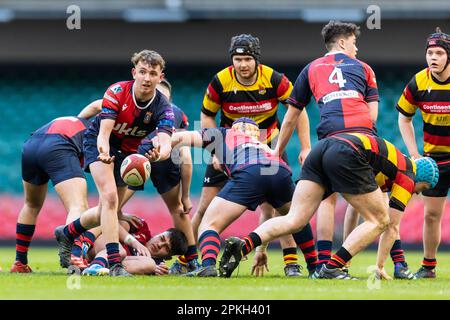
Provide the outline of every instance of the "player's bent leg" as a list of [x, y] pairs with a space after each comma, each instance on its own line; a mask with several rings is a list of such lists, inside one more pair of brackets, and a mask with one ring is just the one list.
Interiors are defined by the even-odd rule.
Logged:
[[[279, 238], [281, 248], [282, 248], [284, 264], [284, 271], [286, 276], [293, 277], [297, 277], [302, 275], [301, 268], [298, 262], [297, 245], [292, 235], [286, 235]], [[280, 214], [268, 203], [264, 203], [260, 205], [261, 211], [260, 225], [261, 223], [261, 219], [268, 220], [268, 218], [277, 216]], [[286, 213], [287, 214], [289, 207], [288, 205]]]
[[415, 275], [416, 278], [435, 278], [436, 274], [435, 270], [437, 263], [436, 257], [438, 248], [441, 240], [441, 222], [447, 197], [435, 197], [423, 196], [425, 209], [424, 212], [423, 238], [424, 254], [422, 265]]
[[208, 277], [217, 276], [217, 272], [215, 268], [217, 257], [220, 251], [221, 242], [219, 234], [234, 221], [242, 215], [242, 214], [247, 208], [246, 206], [229, 201], [219, 197], [215, 197], [206, 211], [199, 227], [199, 248], [202, 255], [202, 267], [196, 271], [185, 274], [188, 276], [195, 276]]
[[191, 221], [195, 239], [198, 239], [198, 229], [202, 220], [203, 217], [208, 207], [213, 199], [218, 193], [220, 191], [221, 187], [217, 187], [212, 186], [208, 187], [203, 187], [199, 201], [198, 207]]
[[337, 193], [335, 193], [326, 199], [322, 201], [318, 209], [316, 219], [317, 242], [318, 254], [318, 269], [320, 269], [322, 265], [327, 263], [331, 257], [332, 246], [333, 242], [334, 228], [334, 220], [335, 208], [337, 200]]
[[38, 215], [44, 203], [47, 191], [47, 183], [40, 185], [34, 185], [23, 180], [24, 194], [24, 204], [19, 214], [16, 226], [16, 256], [15, 260], [9, 272], [18, 273], [28, 273], [32, 272], [31, 268], [28, 265], [28, 250], [33, 236]]
[[381, 191], [378, 187], [376, 190], [363, 194], [342, 194], [347, 201], [359, 212], [364, 219], [364, 222], [351, 232], [340, 249], [333, 255], [326, 265], [323, 265], [319, 272], [318, 277], [324, 279], [356, 280], [342, 269], [353, 257], [376, 239], [389, 225], [388, 205], [383, 200], [383, 196]]
[[80, 218], [81, 214], [88, 209], [87, 194], [87, 184], [85, 179], [77, 177], [70, 179], [57, 183], [54, 188], [63, 203], [67, 213], [66, 224], [67, 224], [79, 218]]

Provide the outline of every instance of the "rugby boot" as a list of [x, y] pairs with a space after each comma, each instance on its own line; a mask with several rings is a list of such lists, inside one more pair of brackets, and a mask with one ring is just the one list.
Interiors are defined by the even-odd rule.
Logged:
[[422, 266], [414, 275], [414, 279], [419, 279], [432, 278], [436, 278], [436, 273], [435, 269], [426, 269], [426, 268]]
[[212, 266], [201, 267], [193, 271], [187, 273], [182, 276], [191, 277], [216, 277], [218, 276], [217, 271], [214, 265], [210, 265]]
[[299, 265], [295, 263], [290, 263], [285, 266], [284, 269], [285, 276], [290, 277], [298, 277], [302, 276], [302, 270], [301, 272], [302, 267]]
[[15, 261], [10, 270], [11, 273], [32, 273], [32, 269], [27, 265], [29, 264], [23, 264], [23, 263], [19, 261]]
[[397, 279], [403, 279], [410, 280], [414, 279], [414, 275], [410, 270], [406, 264], [406, 266], [400, 263], [396, 263], [394, 266], [394, 278]]
[[232, 273], [238, 266], [243, 257], [242, 250], [245, 245], [245, 241], [237, 237], [231, 237], [225, 240], [225, 245], [223, 254], [219, 264], [219, 276], [229, 278], [232, 274]]
[[358, 280], [358, 279], [345, 272], [341, 269], [337, 268], [333, 269], [329, 269], [324, 265], [323, 265], [319, 272], [318, 277], [318, 279], [327, 279], [348, 280]]
[[66, 226], [59, 226], [54, 230], [54, 234], [56, 239], [58, 243], [59, 249], [60, 265], [64, 268], [68, 268], [70, 264], [71, 251], [72, 249], [73, 241], [68, 238], [64, 233], [64, 227]]

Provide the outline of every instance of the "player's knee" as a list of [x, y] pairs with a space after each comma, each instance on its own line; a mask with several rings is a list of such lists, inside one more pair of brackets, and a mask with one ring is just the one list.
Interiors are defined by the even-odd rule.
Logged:
[[431, 223], [435, 222], [439, 222], [441, 218], [442, 213], [441, 210], [433, 208], [426, 208], [424, 218], [426, 222], [431, 222]]
[[108, 208], [116, 208], [118, 205], [118, 198], [117, 191], [115, 190], [108, 190], [104, 192], [101, 195], [102, 206], [104, 206]]
[[179, 218], [177, 219], [183, 218], [181, 219], [186, 218], [186, 214], [184, 214], [183, 207], [180, 205], [170, 210], [170, 212], [173, 218]]
[[377, 226], [382, 232], [386, 230], [389, 227], [390, 223], [390, 219], [388, 215], [389, 214], [382, 214], [384, 215], [380, 215], [379, 219], [377, 221]]

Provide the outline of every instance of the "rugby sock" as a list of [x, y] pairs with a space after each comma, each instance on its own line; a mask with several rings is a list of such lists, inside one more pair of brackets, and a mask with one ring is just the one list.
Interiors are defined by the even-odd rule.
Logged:
[[28, 263], [27, 257], [28, 251], [35, 229], [35, 225], [30, 225], [18, 223], [16, 225], [16, 260], [24, 264]]
[[423, 267], [428, 270], [434, 270], [437, 264], [437, 260], [435, 259], [429, 259], [424, 257], [422, 264]]
[[117, 264], [121, 263], [121, 259], [119, 251], [119, 244], [117, 243], [107, 243], [106, 246], [108, 261], [110, 268]]
[[284, 263], [285, 265], [292, 264], [298, 264], [298, 260], [297, 249], [294, 247], [290, 247], [292, 248], [287, 248], [283, 249], [283, 255]]
[[315, 270], [318, 263], [318, 254], [316, 250], [312, 230], [309, 222], [302, 230], [294, 234], [293, 235], [295, 241], [298, 246], [301, 250], [304, 256], [305, 261], [307, 264], [307, 268], [310, 272]]
[[331, 259], [332, 241], [324, 240], [319, 240], [317, 241], [318, 255], [318, 264], [325, 264]]
[[82, 238], [81, 236], [77, 238], [76, 238], [72, 246], [72, 248], [71, 255], [82, 258], [81, 257], [82, 255]]
[[401, 245], [401, 240], [395, 240], [395, 241], [390, 251], [390, 255], [392, 260], [394, 264], [400, 264], [404, 267], [407, 267], [407, 264], [405, 260], [404, 252]]
[[198, 258], [197, 247], [196, 245], [190, 245], [192, 246], [188, 246], [187, 251], [185, 255], [186, 262], [188, 262]]
[[218, 233], [212, 230], [207, 230], [202, 233], [199, 239], [200, 246], [200, 250], [202, 255], [202, 267], [213, 266], [216, 264], [217, 257], [220, 251], [220, 244], [221, 246], [220, 238]]
[[80, 218], [76, 220], [65, 226], [64, 230], [64, 234], [72, 241], [78, 237], [83, 233], [87, 231], [87, 229], [82, 226], [81, 223]]
[[343, 267], [351, 260], [352, 256], [344, 247], [341, 247], [331, 258], [326, 265], [327, 270], [328, 269], [332, 269], [341, 268]]
[[102, 266], [103, 267], [107, 267], [107, 260], [105, 258], [101, 257], [97, 257], [89, 264], [91, 265], [98, 264]]
[[250, 234], [242, 239], [243, 240], [245, 241], [245, 245], [242, 249], [242, 253], [244, 256], [248, 254], [255, 248], [261, 245], [262, 243], [261, 239], [257, 233], [251, 232]]

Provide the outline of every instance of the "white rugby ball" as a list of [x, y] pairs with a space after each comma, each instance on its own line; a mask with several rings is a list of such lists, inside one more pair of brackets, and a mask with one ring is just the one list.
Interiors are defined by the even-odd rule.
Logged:
[[120, 172], [122, 178], [125, 183], [130, 186], [140, 186], [144, 184], [150, 176], [151, 170], [151, 166], [149, 160], [145, 156], [138, 154], [131, 154], [124, 159], [121, 165]]

